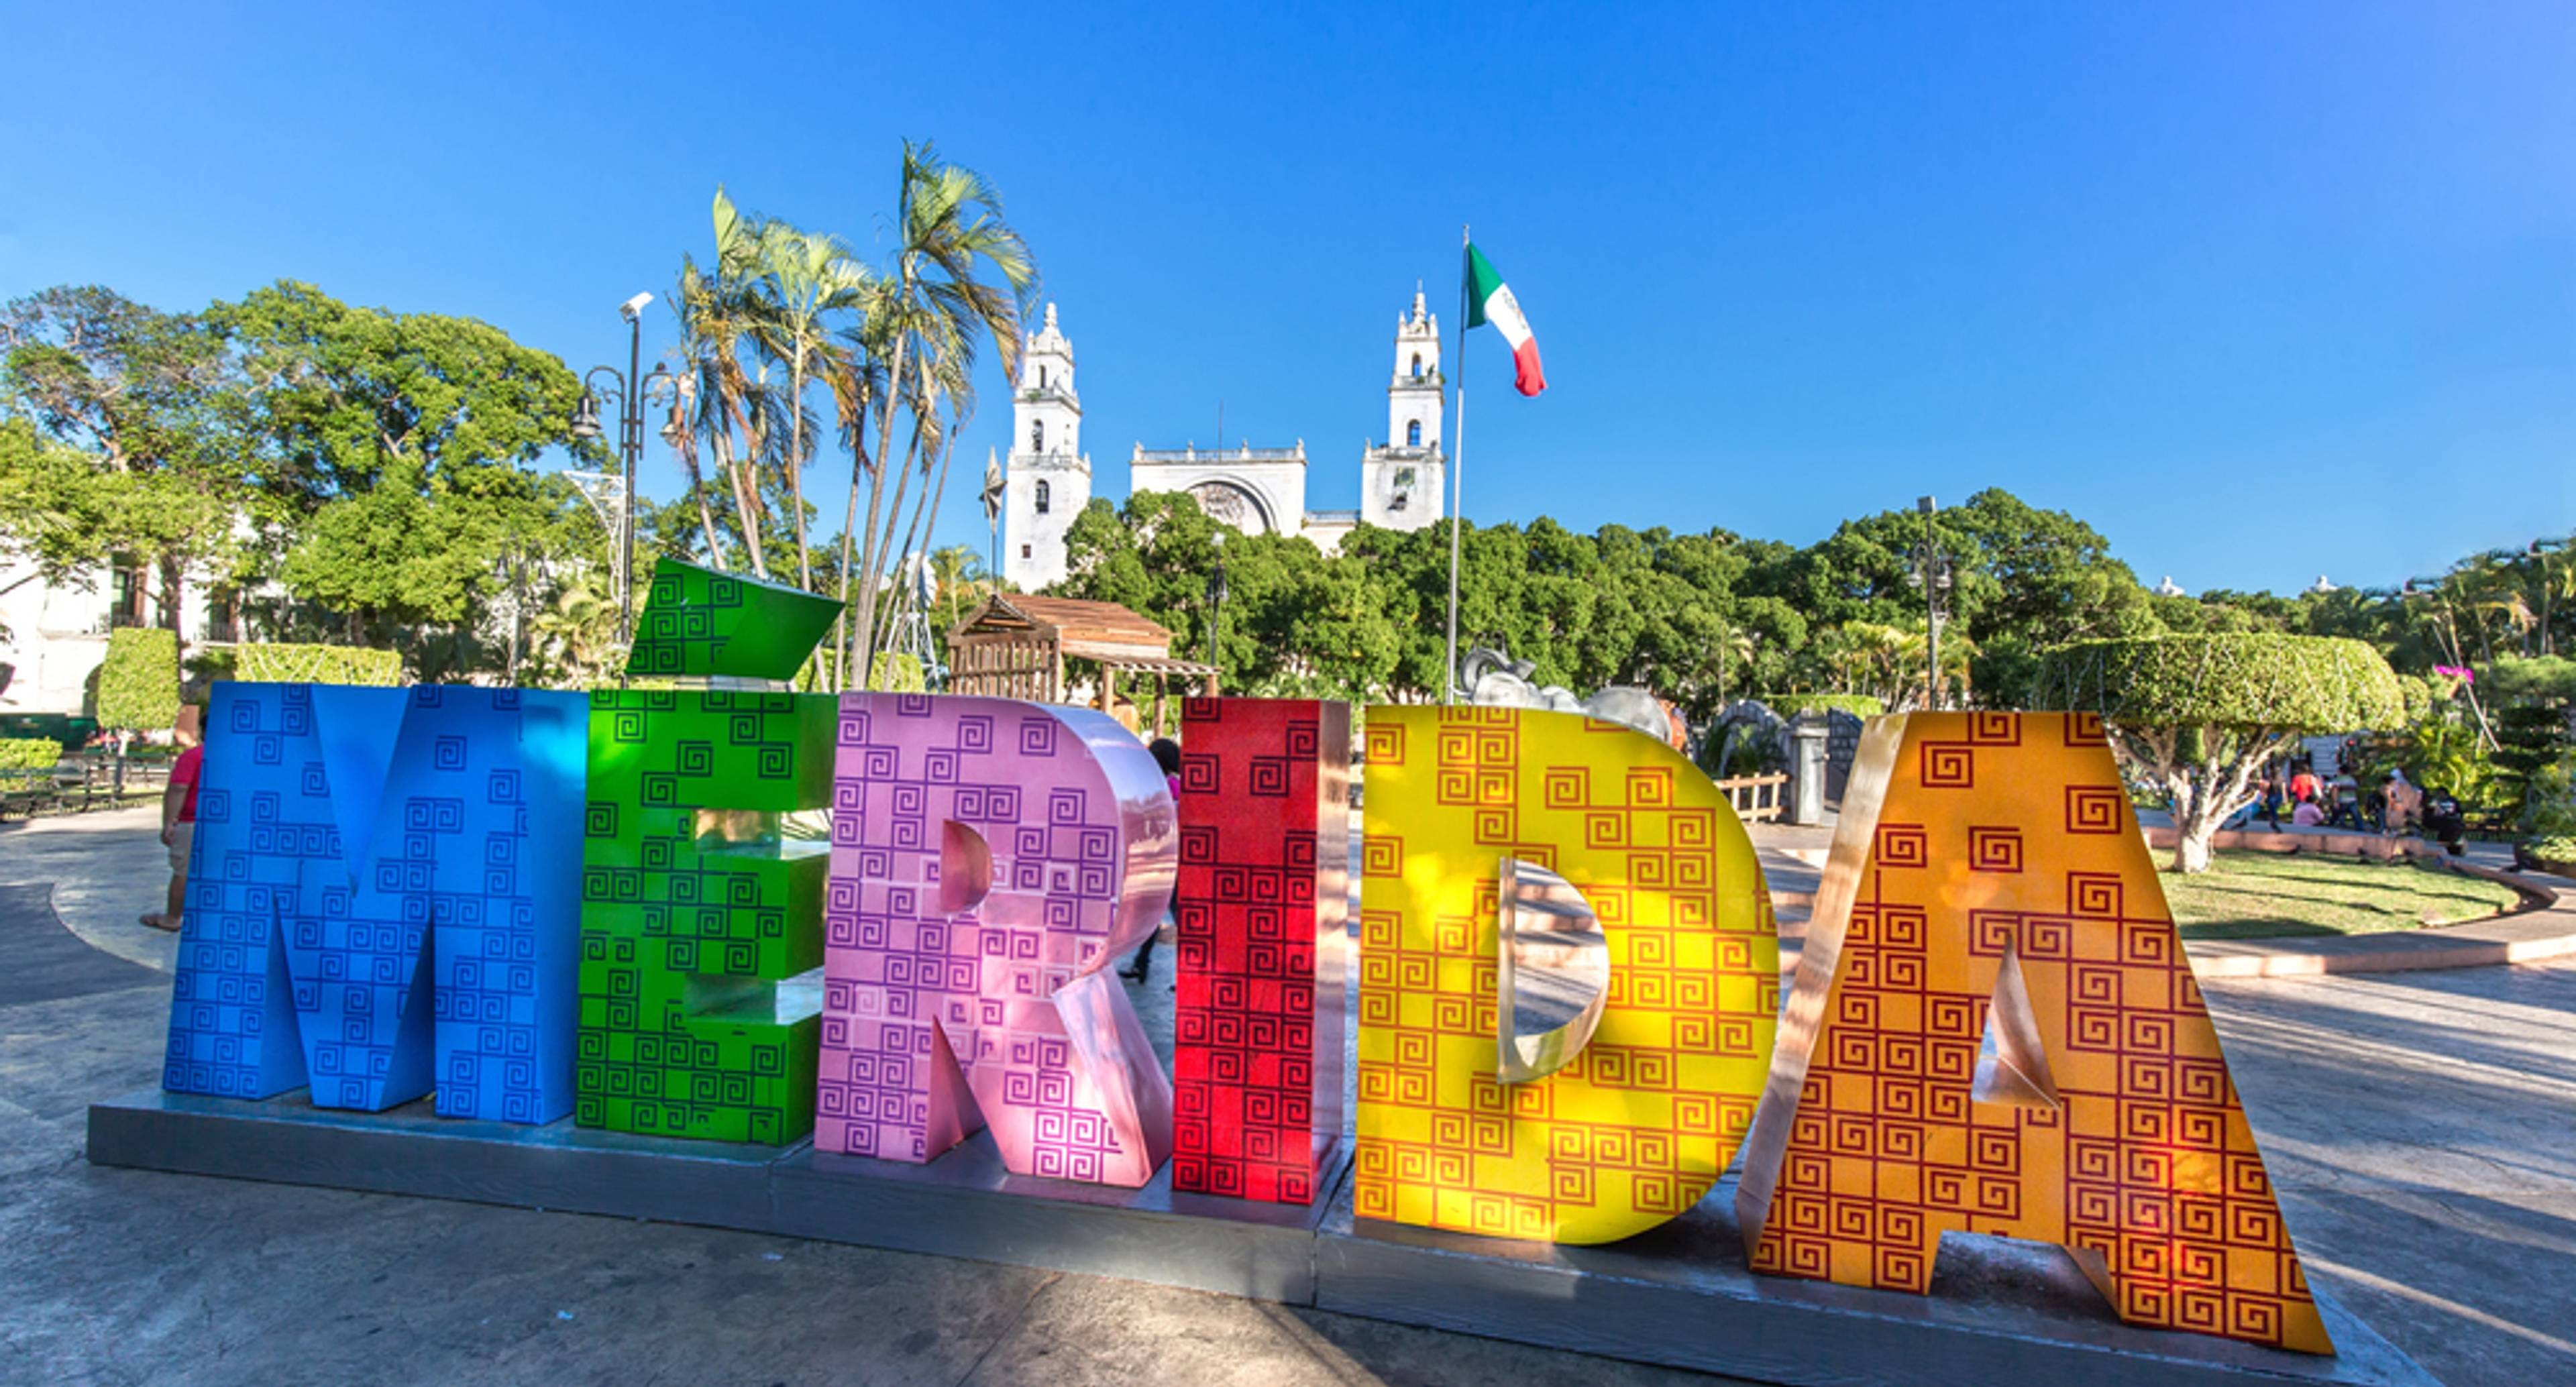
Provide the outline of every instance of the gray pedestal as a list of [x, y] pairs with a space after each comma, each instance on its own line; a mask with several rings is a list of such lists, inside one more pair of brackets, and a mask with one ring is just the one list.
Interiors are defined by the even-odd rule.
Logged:
[[1754, 1276], [1744, 1268], [1725, 1184], [1683, 1220], [1613, 1247], [1577, 1248], [1484, 1239], [1353, 1219], [1346, 1152], [1330, 1168], [1331, 1202], [1303, 1208], [1172, 1193], [1167, 1170], [1139, 1191], [1009, 1175], [984, 1135], [920, 1167], [785, 1148], [727, 1145], [589, 1131], [565, 1122], [537, 1128], [436, 1118], [425, 1102], [377, 1115], [314, 1109], [301, 1093], [256, 1103], [143, 1090], [90, 1108], [88, 1158], [94, 1163], [689, 1223], [1134, 1279], [1788, 1384], [1966, 1384], [2079, 1382], [2089, 1387], [2182, 1383], [2433, 1384], [2410, 1360], [2320, 1294], [2339, 1357], [2319, 1358], [2119, 1325], [2088, 1284], [2053, 1250], [1979, 1239], [1945, 1243], [1933, 1296], [1921, 1297]]

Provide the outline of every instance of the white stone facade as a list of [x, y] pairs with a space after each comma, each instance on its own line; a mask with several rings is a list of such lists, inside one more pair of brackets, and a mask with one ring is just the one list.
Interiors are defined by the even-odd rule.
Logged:
[[[154, 624], [159, 618], [160, 576], [152, 567], [115, 570], [100, 566], [52, 583], [23, 566], [0, 566], [0, 655], [0, 662], [11, 666], [10, 680], [0, 691], [0, 713], [84, 713], [89, 679], [104, 661], [109, 632], [118, 626]], [[237, 640], [230, 615], [218, 611], [199, 582], [182, 581], [178, 598], [184, 657], [208, 642]]]
[[1005, 514], [1008, 521], [1003, 576], [1018, 591], [1034, 592], [1061, 579], [1066, 573], [1066, 532], [1091, 497], [1091, 464], [1080, 448], [1081, 408], [1074, 382], [1074, 357], [1071, 345], [1058, 328], [1055, 304], [1046, 306], [1042, 330], [1026, 339], [1020, 387], [1014, 394], [1014, 436], [1006, 470]]
[[[1245, 532], [1302, 535], [1330, 552], [1360, 523], [1405, 530], [1424, 528], [1444, 515], [1443, 389], [1438, 323], [1418, 289], [1409, 313], [1400, 314], [1388, 394], [1388, 440], [1364, 445], [1361, 461], [1361, 506], [1358, 510], [1314, 511], [1306, 508], [1307, 452], [1303, 439], [1286, 448], [1149, 449], [1138, 443], [1130, 459], [1131, 490], [1190, 493], [1214, 517]], [[1014, 442], [1006, 473], [1004, 578], [1020, 591], [1037, 591], [1066, 575], [1065, 531], [1092, 495], [1090, 461], [1079, 449], [1080, 405], [1073, 391], [1073, 352], [1049, 303], [1042, 330], [1028, 339], [1014, 405]]]

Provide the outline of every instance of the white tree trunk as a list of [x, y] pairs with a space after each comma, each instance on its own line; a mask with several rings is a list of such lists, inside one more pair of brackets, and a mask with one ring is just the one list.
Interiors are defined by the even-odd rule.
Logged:
[[[2255, 776], [2267, 759], [2286, 749], [2291, 736], [2271, 729], [2202, 728], [2188, 736], [2173, 726], [2114, 730], [2113, 744], [2121, 761], [2145, 774], [2168, 794], [2176, 837], [2173, 870], [2185, 875], [2208, 871], [2212, 863], [2214, 836], [2228, 817], [2256, 800]], [[2186, 759], [2196, 745], [2198, 759]]]

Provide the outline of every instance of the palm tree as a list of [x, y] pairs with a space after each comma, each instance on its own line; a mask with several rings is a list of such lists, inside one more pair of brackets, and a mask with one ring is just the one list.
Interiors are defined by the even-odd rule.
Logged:
[[747, 473], [754, 459], [736, 455], [735, 440], [738, 433], [749, 446], [758, 433], [754, 421], [760, 408], [753, 383], [742, 367], [738, 350], [754, 311], [737, 276], [723, 267], [737, 257], [726, 244], [728, 206], [718, 196], [719, 269], [709, 275], [685, 255], [675, 298], [682, 331], [682, 352], [694, 408], [694, 432], [708, 444], [733, 500], [738, 532], [755, 575], [766, 578], [757, 484]]
[[[937, 432], [937, 479], [926, 484], [914, 504], [912, 520], [901, 546], [894, 550], [887, 571], [900, 574], [913, 557], [917, 542], [925, 542], [935, 531], [936, 518], [957, 436], [974, 412], [971, 376], [973, 342], [969, 339], [938, 355], [933, 382], [938, 395], [948, 400], [946, 420]], [[923, 475], [929, 479], [932, 470], [931, 457], [927, 452], [922, 459]], [[934, 359], [927, 355], [921, 359], [927, 364]], [[882, 628], [878, 639], [886, 638]]]
[[992, 593], [993, 585], [982, 555], [969, 545], [953, 545], [932, 551], [928, 557], [933, 579], [941, 631], [953, 628], [970, 608]]
[[838, 579], [841, 610], [833, 638], [834, 689], [847, 689], [851, 643], [848, 616], [858, 521], [857, 503], [862, 480], [870, 477], [871, 465], [865, 439], [868, 414], [888, 389], [887, 368], [883, 353], [888, 319], [872, 312], [841, 334], [844, 348], [836, 357], [830, 382], [843, 446], [852, 455], [852, 474], [840, 544]]
[[678, 427], [664, 433], [679, 458], [698, 515], [710, 565], [720, 568], [728, 566], [707, 494], [707, 486], [698, 452], [697, 403], [697, 376], [689, 368], [693, 358], [685, 345], [675, 353], [681, 370], [675, 375], [678, 398], [673, 410]]
[[[761, 353], [788, 369], [789, 435], [784, 459], [801, 586], [810, 590], [813, 586], [802, 486], [802, 469], [809, 456], [805, 424], [805, 388], [812, 370], [829, 367], [841, 347], [827, 327], [826, 316], [867, 307], [872, 277], [836, 237], [805, 233], [781, 221], [761, 222], [749, 235], [761, 283], [760, 311], [750, 322], [751, 337]], [[731, 209], [720, 189], [718, 217], [720, 224]]]
[[[998, 192], [980, 175], [942, 160], [929, 144], [906, 142], [902, 162], [894, 261], [875, 310], [886, 319], [890, 388], [882, 394], [862, 569], [855, 628], [861, 646], [855, 667], [864, 681], [873, 655], [875, 599], [887, 556], [877, 538], [892, 414], [899, 400], [913, 407], [917, 426], [932, 391], [907, 389], [907, 365], [927, 380], [934, 374], [912, 359], [933, 351], [953, 362], [976, 334], [992, 338], [1007, 376], [1016, 379], [1021, 348], [1020, 309], [1036, 286], [1035, 270], [1022, 237], [1002, 219]], [[944, 489], [948, 450], [938, 448], [939, 474], [930, 484]], [[998, 286], [978, 277], [987, 268], [1002, 281]]]

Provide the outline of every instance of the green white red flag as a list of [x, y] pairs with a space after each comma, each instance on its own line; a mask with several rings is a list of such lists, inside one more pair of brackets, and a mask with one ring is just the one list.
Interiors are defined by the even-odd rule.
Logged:
[[1467, 327], [1472, 328], [1490, 323], [1498, 328], [1513, 351], [1516, 369], [1515, 387], [1523, 396], [1536, 397], [1546, 386], [1535, 338], [1513, 292], [1472, 243], [1467, 247], [1468, 305]]

